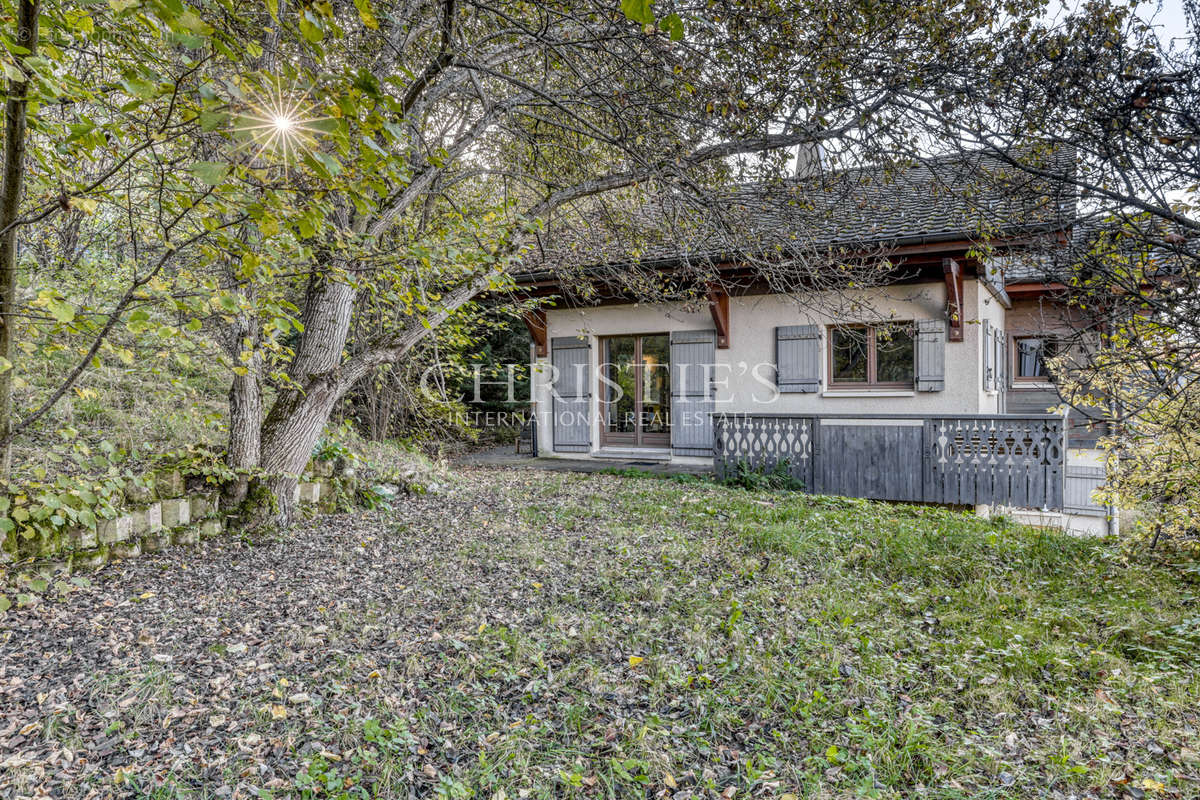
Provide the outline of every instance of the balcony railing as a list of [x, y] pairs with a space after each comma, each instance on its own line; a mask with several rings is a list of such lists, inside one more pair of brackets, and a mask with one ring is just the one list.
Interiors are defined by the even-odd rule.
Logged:
[[876, 499], [961, 505], [993, 504], [1062, 510], [1066, 443], [1062, 417], [1047, 415], [834, 415], [714, 414], [714, 464], [718, 477], [728, 477], [740, 469], [769, 472], [782, 467], [809, 492]]

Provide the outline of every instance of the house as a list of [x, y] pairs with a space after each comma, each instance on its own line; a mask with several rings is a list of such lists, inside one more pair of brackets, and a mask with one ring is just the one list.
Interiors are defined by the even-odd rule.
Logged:
[[[1051, 268], [1069, 238], [1075, 198], [1068, 190], [1042, 180], [995, 177], [1005, 166], [983, 157], [934, 160], [890, 175], [863, 169], [763, 186], [736, 187], [713, 203], [720, 224], [683, 225], [669, 204], [641, 206], [622, 233], [605, 224], [599, 237], [573, 229], [547, 232], [532, 264], [517, 279], [521, 292], [549, 303], [525, 317], [534, 341], [531, 358], [538, 451], [542, 456], [705, 465], [788, 469], [812, 489], [885, 499], [1024, 506], [1103, 516], [1089, 494], [1104, 478], [1096, 443], [1103, 427], [1077, 410], [1047, 412], [1062, 404], [1044, 365], [1087, 320], [1070, 316], [1058, 302]], [[664, 283], [693, 290], [690, 296], [647, 299], [628, 276], [643, 286]]]

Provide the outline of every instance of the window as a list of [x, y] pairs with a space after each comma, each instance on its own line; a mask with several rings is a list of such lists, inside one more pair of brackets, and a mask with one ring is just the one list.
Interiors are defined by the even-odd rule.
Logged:
[[1051, 380], [1045, 361], [1056, 357], [1062, 353], [1061, 342], [1053, 337], [1015, 337], [1015, 367], [1013, 374], [1015, 381], [1044, 382]]
[[832, 326], [829, 330], [830, 354], [830, 388], [891, 388], [912, 389], [914, 381], [914, 337], [911, 323], [896, 323], [887, 325], [857, 326]]

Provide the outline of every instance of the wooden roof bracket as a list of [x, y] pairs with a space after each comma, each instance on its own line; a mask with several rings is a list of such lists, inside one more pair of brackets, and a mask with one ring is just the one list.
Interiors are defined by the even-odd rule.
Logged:
[[717, 336], [716, 347], [720, 349], [728, 349], [730, 345], [730, 324], [729, 295], [725, 289], [717, 285], [709, 285], [707, 296], [710, 313], [716, 329]]
[[947, 313], [949, 322], [948, 331], [948, 341], [955, 342], [960, 342], [964, 340], [963, 318], [963, 279], [962, 270], [959, 264], [954, 258], [942, 258], [943, 270], [947, 291]]
[[540, 308], [526, 311], [522, 313], [522, 318], [527, 327], [534, 344], [536, 357], [548, 357], [547, 319], [545, 310]]

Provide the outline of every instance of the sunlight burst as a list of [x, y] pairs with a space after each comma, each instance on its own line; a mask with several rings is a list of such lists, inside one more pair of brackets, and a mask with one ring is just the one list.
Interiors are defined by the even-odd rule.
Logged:
[[290, 161], [301, 151], [315, 146], [317, 130], [313, 124], [329, 118], [312, 116], [315, 105], [303, 99], [296, 99], [289, 97], [277, 88], [271, 96], [256, 104], [252, 104], [248, 113], [242, 114], [236, 131], [247, 135], [247, 143], [258, 146], [252, 157], [258, 159], [268, 152], [281, 156], [285, 162]]

